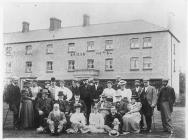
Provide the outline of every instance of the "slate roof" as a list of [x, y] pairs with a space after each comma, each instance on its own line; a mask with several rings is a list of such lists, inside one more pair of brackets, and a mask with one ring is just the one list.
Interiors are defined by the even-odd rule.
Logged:
[[63, 39], [78, 38], [92, 37], [101, 36], [117, 35], [126, 34], [131, 34], [138, 33], [153, 32], [164, 31], [168, 31], [167, 29], [142, 20], [132, 20], [134, 21], [120, 22], [109, 23], [97, 24], [91, 24], [88, 26], [79, 26], [67, 27], [63, 27], [57, 30], [53, 31], [51, 31], [48, 29], [30, 30], [29, 32], [21, 33], [23, 32], [4, 33], [4, 43], [13, 43], [32, 42], [38, 41], [53, 40]]

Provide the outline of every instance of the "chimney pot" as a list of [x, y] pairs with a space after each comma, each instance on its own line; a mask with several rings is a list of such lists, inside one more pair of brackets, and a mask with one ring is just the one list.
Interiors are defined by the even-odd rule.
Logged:
[[83, 17], [83, 26], [89, 26], [90, 24], [90, 17], [86, 14], [84, 14]]
[[61, 28], [61, 20], [54, 17], [50, 18], [50, 29], [51, 31], [56, 30]]
[[23, 21], [22, 24], [22, 32], [24, 33], [25, 32], [29, 32], [29, 22]]

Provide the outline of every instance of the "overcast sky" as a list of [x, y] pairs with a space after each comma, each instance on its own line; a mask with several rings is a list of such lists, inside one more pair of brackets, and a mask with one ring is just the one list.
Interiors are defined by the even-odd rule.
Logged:
[[4, 26], [4, 32], [14, 32], [21, 31], [22, 27], [22, 21], [28, 21], [30, 24], [30, 30], [42, 29], [49, 28], [49, 17], [56, 17], [62, 20], [62, 27], [69, 26], [73, 26], [82, 25], [82, 18], [83, 14], [88, 14], [90, 17], [90, 24], [111, 22], [126, 21], [137, 19], [143, 19], [150, 22], [160, 26], [167, 27], [168, 25], [168, 19], [169, 13], [173, 13], [173, 21], [172, 19], [173, 27], [173, 31], [175, 35], [181, 41], [180, 48], [180, 52], [182, 53], [180, 61], [181, 69], [185, 71], [185, 60], [186, 38], [187, 40], [186, 33], [186, 0], [131, 0], [126, 0], [122, 3], [104, 3], [106, 2], [100, 3], [85, 3], [81, 2], [77, 3], [56, 3], [40, 3], [42, 2], [34, 3], [4, 3], [4, 21], [3, 19]]

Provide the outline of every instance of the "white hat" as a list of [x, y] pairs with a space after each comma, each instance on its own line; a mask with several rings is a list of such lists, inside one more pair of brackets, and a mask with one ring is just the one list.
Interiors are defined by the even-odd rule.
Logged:
[[119, 80], [121, 81], [117, 84], [120, 85], [126, 85], [127, 82], [123, 80]]

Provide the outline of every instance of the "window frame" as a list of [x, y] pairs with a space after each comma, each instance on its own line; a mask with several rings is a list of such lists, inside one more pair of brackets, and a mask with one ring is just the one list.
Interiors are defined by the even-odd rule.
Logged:
[[[26, 46], [25, 47], [25, 55], [32, 55], [32, 45], [28, 45]], [[30, 53], [28, 53], [28, 47], [30, 47], [31, 48]]]
[[[6, 56], [11, 56], [12, 54], [12, 47], [6, 47], [6, 52]], [[7, 49], [10, 48], [9, 52], [10, 50], [10, 53], [7, 53], [8, 52]]]
[[[133, 71], [139, 71], [140, 70], [139, 67], [139, 57], [131, 57], [130, 60], [130, 70]], [[138, 61], [137, 67], [138, 66], [137, 68], [132, 68], [132, 60], [136, 58]]]
[[[46, 72], [48, 73], [52, 73], [54, 71], [53, 62], [54, 61], [48, 61], [46, 63]], [[48, 67], [48, 63], [50, 63], [51, 62], [52, 64], [51, 68], [52, 66], [52, 70], [49, 70]]]
[[[75, 71], [75, 60], [68, 60], [68, 72], [70, 72]], [[73, 64], [74, 68], [74, 69], [69, 69], [69, 66], [70, 62], [74, 62], [74, 66]]]
[[[94, 59], [93, 59], [87, 59], [87, 69], [93, 69], [95, 68], [94, 63]], [[89, 67], [89, 61], [93, 60], [91, 61], [93, 61], [93, 64], [91, 66], [93, 65], [93, 68], [92, 67]]]
[[[109, 40], [105, 40], [105, 49], [106, 51], [110, 51], [114, 50], [113, 43], [113, 40], [107, 39]], [[107, 48], [108, 45], [109, 47], [109, 45], [110, 44], [106, 42], [110, 42], [111, 40], [112, 44], [111, 42], [110, 46], [112, 46], [111, 48]]]
[[[32, 73], [32, 61], [26, 61], [25, 65], [26, 63], [25, 68], [25, 73]], [[31, 64], [30, 69], [30, 71], [28, 71], [28, 63], [30, 63]]]
[[[87, 52], [94, 52], [95, 51], [94, 42], [95, 41], [87, 41]], [[88, 44], [92, 42], [93, 44], [93, 49], [88, 49], [90, 45]]]
[[[153, 57], [147, 56], [145, 57], [143, 57], [143, 70], [152, 70], [153, 69], [152, 58]], [[150, 58], [151, 63], [150, 61], [151, 67], [147, 68], [144, 67], [146, 63], [145, 63], [144, 59], [146, 58]]]
[[[143, 40], [143, 49], [152, 48], [152, 37], [144, 37]], [[150, 39], [150, 42], [151, 46], [146, 45], [148, 46], [144, 46], [145, 42], [144, 40], [146, 39]], [[147, 43], [148, 45], [148, 42]]]
[[[113, 71], [114, 70], [113, 65], [113, 58], [106, 58], [105, 61], [105, 71]], [[107, 68], [107, 62], [108, 60], [112, 62], [112, 65], [111, 63], [112, 68]]]
[[[47, 44], [46, 47], [46, 54], [54, 54], [53, 45], [54, 44]], [[47, 51], [50, 49], [47, 47], [51, 46], [52, 51], [51, 52]]]
[[[68, 43], [68, 48], [68, 53], [75, 53], [75, 43]], [[69, 48], [72, 46], [69, 45], [74, 44], [72, 47], [73, 47], [74, 45], [74, 50], [70, 50]]]
[[[140, 47], [139, 42], [139, 38], [131, 38], [130, 41], [130, 49], [139, 49]], [[132, 40], [137, 40], [137, 43], [136, 43]], [[135, 47], [135, 44], [139, 45], [137, 46], [139, 47]], [[134, 47], [132, 47], [132, 45], [134, 42]]]

